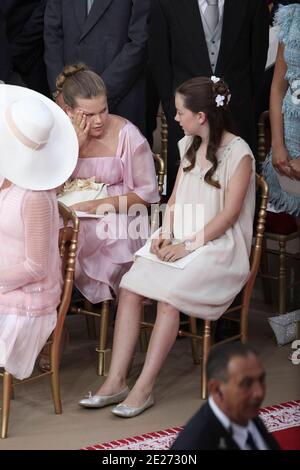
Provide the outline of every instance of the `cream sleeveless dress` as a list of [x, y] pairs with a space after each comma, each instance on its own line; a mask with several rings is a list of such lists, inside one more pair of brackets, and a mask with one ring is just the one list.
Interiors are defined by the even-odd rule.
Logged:
[[[220, 147], [217, 156], [219, 161], [215, 177], [220, 183], [222, 189], [218, 189], [204, 181], [205, 172], [196, 164], [193, 170], [184, 173], [179, 182], [176, 197], [176, 204], [203, 204], [204, 210], [203, 225], [207, 224], [211, 220], [224, 208], [226, 189], [230, 180], [241, 160], [247, 155], [252, 156], [252, 173], [249, 186], [241, 212], [235, 224], [231, 227], [220, 237], [208, 243], [197, 250], [197, 256], [182, 269], [172, 267], [171, 263], [159, 263], [143, 257], [138, 257], [129, 271], [123, 276], [120, 286], [143, 296], [159, 301], [163, 301], [174, 306], [181, 312], [205, 319], [216, 320], [225, 312], [244, 285], [249, 275], [249, 257], [251, 248], [255, 202], [255, 164], [253, 155], [247, 143], [239, 137], [234, 137], [225, 148]], [[178, 143], [183, 166], [188, 164], [185, 158], [186, 152], [190, 145], [192, 137], [186, 136]], [[186, 225], [186, 217], [178, 219], [175, 210], [174, 221], [174, 231], [180, 232], [180, 224], [183, 220]], [[200, 230], [199, 226], [193, 226], [189, 221], [188, 226], [189, 233], [195, 229]], [[185, 226], [180, 233], [186, 234]]]

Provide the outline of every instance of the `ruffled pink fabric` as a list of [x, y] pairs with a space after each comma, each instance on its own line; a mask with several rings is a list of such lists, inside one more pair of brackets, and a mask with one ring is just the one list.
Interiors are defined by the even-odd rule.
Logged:
[[60, 301], [62, 279], [60, 258], [58, 245], [59, 217], [55, 190], [49, 191], [28, 191], [13, 185], [8, 188], [1, 190], [0, 195], [0, 309], [0, 315], [15, 314], [26, 316], [41, 316], [53, 313]]
[[[59, 218], [55, 191], [28, 191], [13, 185], [0, 191], [0, 216], [1, 220], [0, 229], [0, 366], [17, 378], [23, 379], [29, 376], [32, 372], [36, 358], [56, 325], [57, 316], [56, 309], [60, 301], [62, 280], [61, 275], [61, 264], [58, 246]], [[0, 178], [0, 188], [4, 179]]]
[[[118, 294], [119, 284], [123, 275], [127, 272], [133, 262], [133, 255], [144, 243], [148, 235], [148, 218], [141, 218], [141, 232], [142, 236], [135, 240], [127, 236], [128, 226], [134, 219], [124, 214], [110, 214], [101, 219], [81, 219], [75, 277], [75, 285], [90, 302], [97, 303], [111, 299]], [[154, 163], [151, 150], [146, 140], [135, 126], [128, 121], [120, 132], [118, 147], [115, 156], [79, 158], [77, 166], [71, 178], [89, 178], [95, 176], [96, 182], [109, 184], [108, 191], [109, 196], [115, 196], [134, 192], [147, 203], [157, 203], [159, 199]]]

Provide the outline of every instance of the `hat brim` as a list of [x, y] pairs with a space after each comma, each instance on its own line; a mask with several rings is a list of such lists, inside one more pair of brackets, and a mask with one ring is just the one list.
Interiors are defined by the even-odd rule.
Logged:
[[[32, 90], [22, 87], [11, 85], [0, 85], [0, 174], [7, 179], [16, 185], [25, 189], [36, 190], [47, 190], [55, 188], [64, 183], [70, 176], [73, 172], [76, 166], [78, 158], [78, 141], [76, 133], [69, 118], [61, 108], [48, 98]], [[51, 111], [54, 118], [54, 124], [50, 134], [49, 140], [45, 146], [37, 151], [27, 147], [16, 138], [11, 131], [8, 126], [5, 119], [5, 112], [8, 106], [14, 102], [27, 97], [39, 98]], [[30, 114], [30, 108], [27, 113]]]

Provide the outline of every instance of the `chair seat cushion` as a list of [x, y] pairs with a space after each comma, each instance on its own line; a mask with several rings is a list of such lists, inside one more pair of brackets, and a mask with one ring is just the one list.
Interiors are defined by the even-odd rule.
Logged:
[[266, 224], [266, 232], [273, 233], [280, 235], [289, 235], [297, 231], [297, 227], [295, 217], [292, 216], [284, 212], [279, 213], [275, 213], [267, 211]]

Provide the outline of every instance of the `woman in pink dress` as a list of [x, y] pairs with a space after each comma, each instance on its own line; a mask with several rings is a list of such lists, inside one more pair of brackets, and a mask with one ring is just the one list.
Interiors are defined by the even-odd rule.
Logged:
[[57, 314], [56, 309], [60, 301], [62, 281], [59, 251], [58, 247], [59, 217], [55, 188], [63, 183], [70, 176], [77, 162], [78, 146], [76, 135], [68, 118], [57, 105], [47, 98], [26, 88], [7, 85], [0, 85], [0, 131], [1, 135], [0, 148], [1, 155], [0, 164], [0, 320], [0, 366], [19, 380], [31, 375], [36, 358], [55, 327]]
[[119, 284], [123, 275], [131, 267], [134, 252], [141, 247], [148, 235], [145, 218], [139, 218], [141, 225], [141, 231], [133, 236], [128, 229], [135, 221], [134, 215], [128, 215], [128, 209], [131, 213], [134, 205], [144, 208], [148, 205], [159, 201], [153, 156], [147, 141], [133, 124], [121, 117], [109, 113], [105, 86], [101, 78], [82, 64], [65, 67], [57, 80], [58, 100], [72, 121], [78, 137], [79, 147], [79, 157], [77, 166], [71, 178], [88, 179], [94, 176], [96, 183], [106, 183], [108, 195], [105, 199], [82, 202], [72, 207], [79, 211], [102, 214], [103, 218], [81, 218], [75, 277], [75, 284], [79, 291], [93, 304], [115, 298], [118, 293]]

